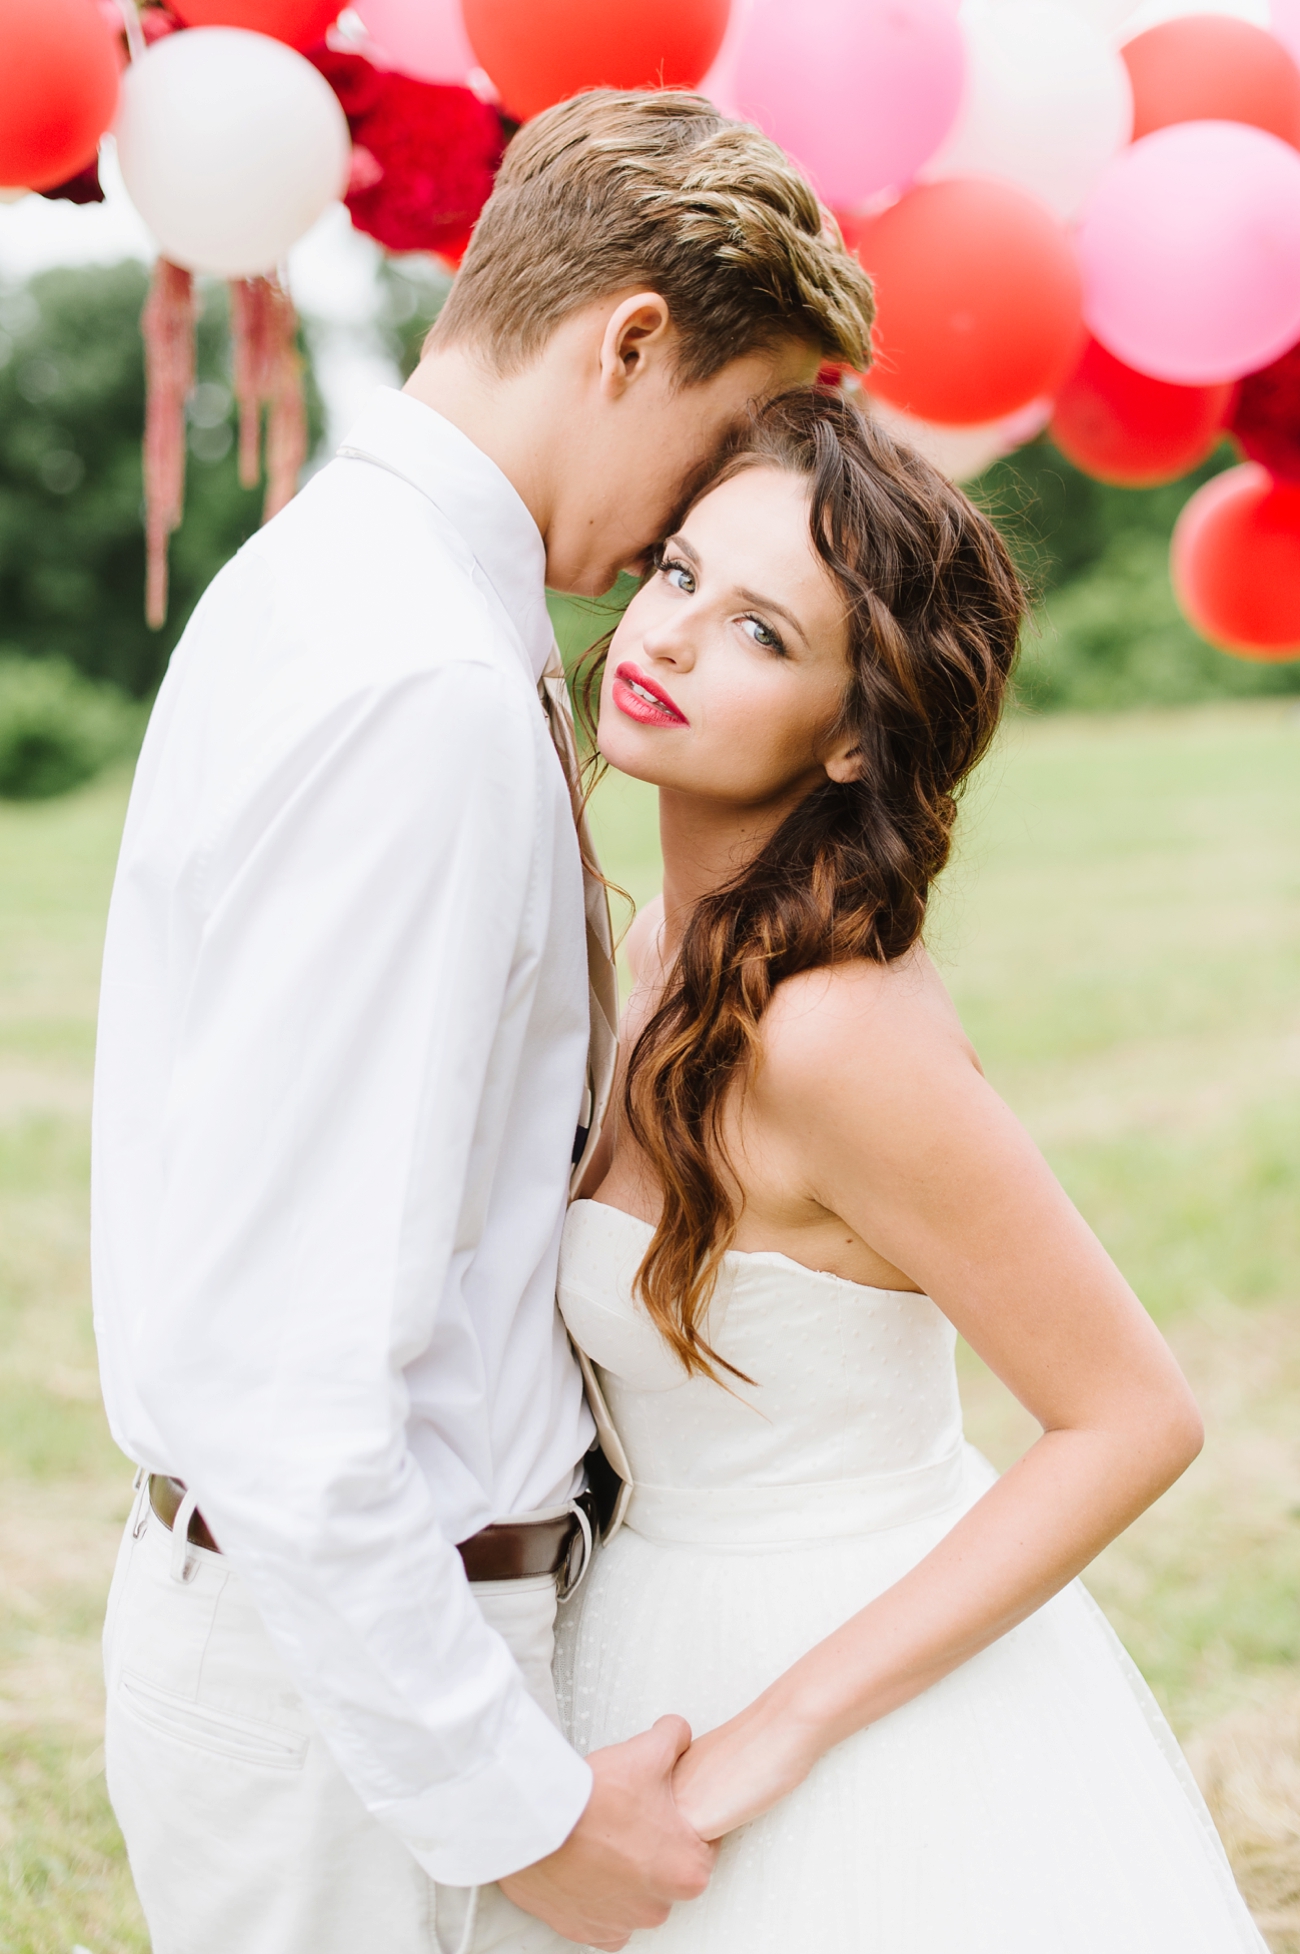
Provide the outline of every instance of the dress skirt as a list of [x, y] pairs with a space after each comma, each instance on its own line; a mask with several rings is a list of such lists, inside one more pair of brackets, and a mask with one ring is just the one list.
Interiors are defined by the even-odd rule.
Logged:
[[[971, 1954], [1265, 1954], [1198, 1789], [1152, 1695], [1091, 1597], [1077, 1582], [958, 1671], [829, 1753], [790, 1798], [724, 1841], [711, 1886], [699, 1900], [678, 1906], [664, 1928], [632, 1936], [639, 1954]], [[741, 1709], [799, 1657], [917, 1564], [993, 1480], [992, 1468], [966, 1447], [959, 1495], [946, 1511], [845, 1537], [734, 1544], [680, 1537], [696, 1529], [650, 1510], [602, 1551], [581, 1591], [562, 1608], [556, 1669], [561, 1707], [571, 1738], [582, 1752], [628, 1737], [673, 1711], [702, 1733]]]

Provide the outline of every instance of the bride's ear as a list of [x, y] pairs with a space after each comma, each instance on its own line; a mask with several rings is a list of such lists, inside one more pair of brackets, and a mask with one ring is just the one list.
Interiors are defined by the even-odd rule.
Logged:
[[824, 756], [822, 763], [827, 776], [837, 784], [847, 784], [859, 778], [863, 756], [854, 734], [848, 732], [835, 742]]

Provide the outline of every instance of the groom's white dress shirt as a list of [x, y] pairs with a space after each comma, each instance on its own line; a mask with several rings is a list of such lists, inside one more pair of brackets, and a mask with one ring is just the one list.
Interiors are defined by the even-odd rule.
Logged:
[[131, 799], [106, 942], [95, 1093], [93, 1254], [96, 1324], [113, 1436], [138, 1464], [186, 1480], [354, 1788], [438, 1881], [473, 1885], [526, 1865], [562, 1842], [588, 1799], [591, 1773], [525, 1691], [513, 1661], [472, 1600], [453, 1544], [495, 1519], [565, 1504], [592, 1430], [554, 1302], [558, 1242], [586, 1072], [588, 1003], [582, 874], [568, 790], [540, 708], [536, 684], [552, 650], [540, 533], [506, 477], [454, 427], [411, 397], [384, 391], [333, 462], [215, 579], [178, 646], [151, 722]]

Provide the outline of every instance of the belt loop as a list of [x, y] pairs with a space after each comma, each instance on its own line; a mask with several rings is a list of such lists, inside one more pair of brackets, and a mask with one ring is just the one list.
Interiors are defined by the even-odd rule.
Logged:
[[148, 1522], [150, 1503], [149, 1473], [145, 1467], [138, 1466], [133, 1483], [133, 1501], [131, 1519], [131, 1539], [138, 1541], [142, 1535]]
[[575, 1577], [570, 1574], [568, 1560], [562, 1570], [557, 1587], [559, 1600], [566, 1600], [575, 1595], [589, 1572], [594, 1552], [593, 1530], [585, 1507], [576, 1499], [569, 1502], [569, 1509], [577, 1519], [583, 1544], [582, 1561]]
[[171, 1578], [178, 1583], [186, 1583], [191, 1579], [196, 1563], [191, 1560], [188, 1533], [190, 1522], [196, 1506], [196, 1495], [192, 1489], [187, 1488], [172, 1522], [173, 1539], [170, 1570]]
[[469, 1954], [475, 1934], [480, 1888], [476, 1886], [471, 1889], [467, 1909], [465, 1924], [456, 1954]]
[[[480, 1887], [474, 1886], [469, 1891], [465, 1920], [455, 1954], [469, 1954], [475, 1934], [480, 1892]], [[437, 1948], [446, 1954], [437, 1919], [439, 1888], [434, 1884], [434, 1937]]]

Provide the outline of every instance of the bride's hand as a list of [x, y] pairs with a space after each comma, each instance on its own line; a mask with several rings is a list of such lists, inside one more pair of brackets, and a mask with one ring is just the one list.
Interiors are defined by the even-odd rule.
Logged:
[[769, 1810], [803, 1781], [822, 1752], [812, 1729], [796, 1718], [765, 1707], [761, 1700], [734, 1718], [694, 1741], [678, 1762], [673, 1779], [674, 1797], [684, 1818], [704, 1840], [713, 1841]]

